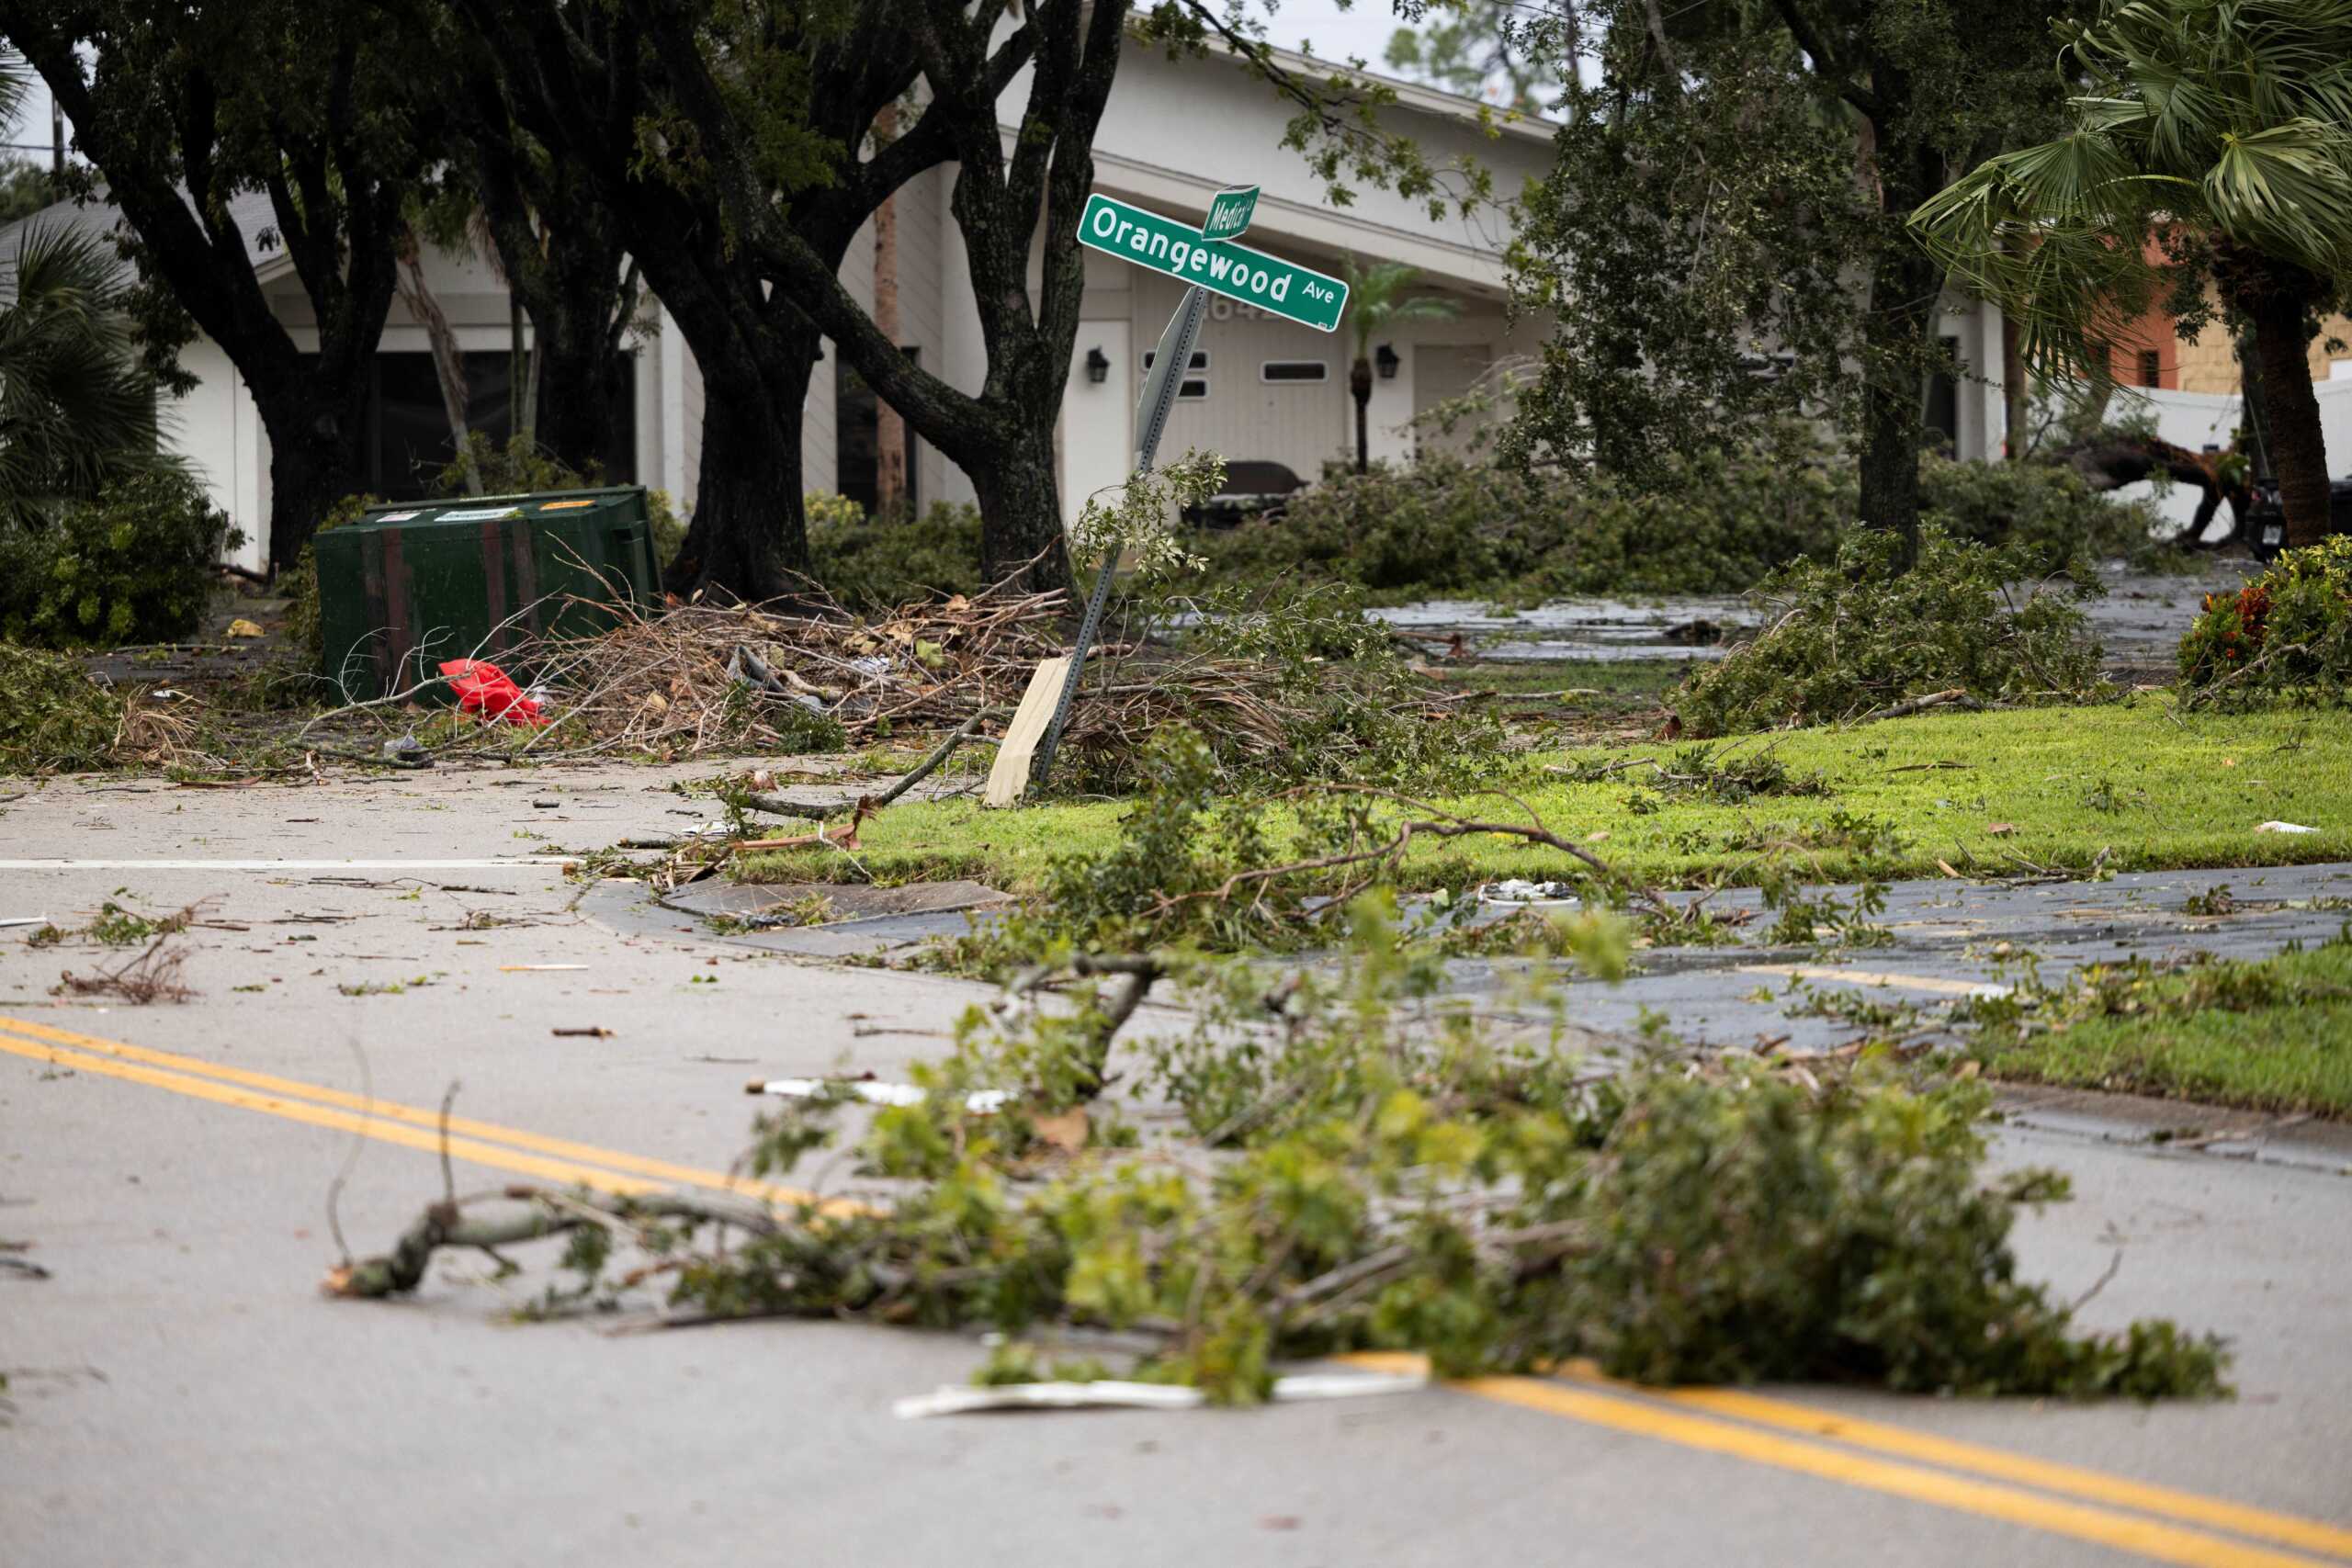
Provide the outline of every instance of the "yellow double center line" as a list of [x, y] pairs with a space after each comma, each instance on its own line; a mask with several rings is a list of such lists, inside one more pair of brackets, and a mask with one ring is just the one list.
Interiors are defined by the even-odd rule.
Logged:
[[[1484, 1377], [1451, 1385], [1482, 1399], [2116, 1549], [2155, 1561], [2215, 1568], [2305, 1568], [2352, 1562], [2352, 1529], [1729, 1389], [1647, 1390], [1614, 1382], [1580, 1364], [1552, 1377]], [[438, 1112], [0, 1016], [0, 1052], [431, 1153], [442, 1147]], [[795, 1190], [454, 1116], [447, 1122], [452, 1157], [548, 1180], [625, 1193], [682, 1183], [794, 1203], [808, 1196]], [[1393, 1371], [1420, 1366], [1419, 1357], [1370, 1352], [1340, 1358], [1352, 1364]]]
[[[0, 1017], [0, 1050], [88, 1073], [164, 1089], [189, 1097], [432, 1153], [440, 1151], [442, 1117], [436, 1111], [359, 1096], [337, 1089], [65, 1031], [28, 1021]], [[449, 1155], [471, 1163], [607, 1192], [632, 1193], [682, 1184], [737, 1192], [786, 1205], [804, 1201], [808, 1194], [775, 1184], [546, 1136], [452, 1114], [447, 1121]]]

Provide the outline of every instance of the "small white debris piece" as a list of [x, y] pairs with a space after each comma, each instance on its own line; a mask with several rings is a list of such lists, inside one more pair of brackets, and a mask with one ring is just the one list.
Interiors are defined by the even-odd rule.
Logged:
[[[927, 1092], [915, 1085], [871, 1080], [834, 1080], [806, 1078], [782, 1078], [756, 1085], [756, 1092], [785, 1098], [815, 1098], [832, 1092], [842, 1092], [868, 1103], [895, 1106], [922, 1104]], [[1008, 1090], [978, 1090], [966, 1096], [966, 1110], [977, 1114], [991, 1114], [1002, 1109], [1013, 1098]]]
[[1417, 1392], [1427, 1388], [1430, 1382], [1426, 1373], [1305, 1373], [1289, 1375], [1277, 1379], [1271, 1395], [1275, 1401], [1294, 1402]]
[[[932, 1393], [895, 1400], [892, 1413], [900, 1419], [1008, 1409], [1069, 1409], [1099, 1407], [1190, 1409], [1206, 1404], [1206, 1396], [1196, 1388], [1103, 1379], [1092, 1382], [1054, 1382], [988, 1386], [943, 1385]], [[1326, 1373], [1289, 1375], [1276, 1380], [1271, 1396], [1275, 1402], [1294, 1402], [1414, 1392], [1428, 1387], [1427, 1376], [1417, 1374]]]
[[1481, 902], [1497, 905], [1549, 906], [1566, 908], [1578, 907], [1580, 900], [1568, 891], [1568, 885], [1561, 882], [1533, 882], [1522, 879], [1508, 879], [1483, 886], [1478, 893]]
[[45, 926], [51, 923], [45, 915], [39, 916], [0, 919], [0, 929], [5, 929], [29, 926]]
[[2320, 829], [2277, 820], [2270, 820], [2260, 824], [2254, 829], [2257, 832], [2270, 832], [2290, 834], [2306, 834], [2319, 832]]

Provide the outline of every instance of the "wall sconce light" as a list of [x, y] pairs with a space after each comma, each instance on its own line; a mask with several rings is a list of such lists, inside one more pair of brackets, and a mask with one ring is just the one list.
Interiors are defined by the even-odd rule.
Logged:
[[1111, 362], [1099, 346], [1090, 347], [1085, 362], [1085, 367], [1090, 383], [1099, 385], [1106, 382], [1111, 367]]
[[1378, 346], [1374, 357], [1374, 362], [1378, 376], [1382, 380], [1393, 380], [1396, 376], [1402, 362], [1392, 344], [1383, 344]]

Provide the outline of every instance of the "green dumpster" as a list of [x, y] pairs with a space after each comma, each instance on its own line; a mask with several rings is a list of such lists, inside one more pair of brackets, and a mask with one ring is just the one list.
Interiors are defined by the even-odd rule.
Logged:
[[[391, 504], [370, 511], [354, 524], [321, 534], [314, 543], [325, 673], [351, 702], [379, 697], [428, 682], [443, 660], [470, 657], [505, 665], [520, 680], [531, 674], [515, 651], [542, 637], [591, 636], [616, 622], [621, 601], [650, 605], [658, 595], [644, 489], [637, 486]], [[435, 682], [418, 695], [447, 700], [449, 693]]]

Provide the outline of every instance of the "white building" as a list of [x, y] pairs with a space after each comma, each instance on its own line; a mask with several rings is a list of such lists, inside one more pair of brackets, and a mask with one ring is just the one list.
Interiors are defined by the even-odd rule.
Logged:
[[[1454, 319], [1408, 322], [1379, 339], [1370, 441], [1375, 457], [1405, 455], [1412, 415], [1465, 389], [1499, 357], [1532, 351], [1543, 336], [1538, 322], [1506, 323], [1499, 215], [1433, 223], [1422, 203], [1364, 188], [1348, 208], [1334, 208], [1301, 156], [1280, 146], [1289, 111], [1265, 85], [1225, 56], [1177, 60], [1138, 48], [1125, 57], [1094, 148], [1097, 190], [1193, 221], [1218, 186], [1256, 182], [1264, 187], [1246, 244], [1335, 274], [1347, 257], [1408, 263], [1458, 307]], [[1162, 449], [1213, 448], [1229, 459], [1279, 462], [1307, 481], [1353, 449], [1351, 333], [1322, 333], [1216, 297]], [[1062, 493], [1071, 514], [1087, 493], [1125, 478], [1143, 361], [1182, 293], [1176, 282], [1089, 251], [1082, 319], [1061, 416]], [[986, 365], [959, 234], [949, 210], [953, 166], [928, 170], [896, 195], [901, 344], [953, 385], [977, 391]], [[221, 348], [201, 337], [180, 355], [199, 384], [167, 412], [167, 443], [187, 457], [246, 536], [245, 563], [266, 560], [270, 494], [268, 444], [253, 400]], [[690, 350], [657, 299], [636, 334], [625, 432], [607, 465], [608, 478], [662, 488], [690, 511], [699, 471], [703, 386]], [[420, 493], [449, 457], [449, 438], [424, 329], [396, 298], [379, 347], [364, 485], [395, 498]], [[486, 259], [429, 253], [425, 276], [467, 356], [473, 426], [499, 436], [507, 429], [510, 299]], [[1390, 125], [1412, 136], [1440, 166], [1467, 156], [1493, 171], [1497, 191], [1510, 194], [1550, 164], [1549, 130], [1539, 124], [1483, 130], [1476, 100], [1399, 83]], [[808, 489], [871, 494], [874, 403], [830, 345], [808, 394], [803, 458]], [[286, 252], [254, 246], [258, 277], [299, 344], [315, 344], [315, 321]], [[910, 431], [910, 476], [916, 503], [972, 499], [968, 479]], [[847, 287], [870, 306], [874, 252], [869, 224], [842, 269]], [[269, 227], [267, 202], [256, 194], [236, 214], [250, 243]], [[51, 215], [111, 228], [111, 209], [95, 206]], [[1023, 76], [1007, 91], [1008, 137], [1028, 87]]]

